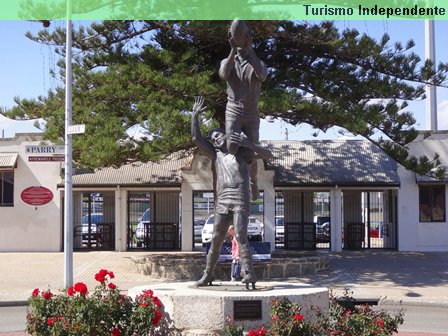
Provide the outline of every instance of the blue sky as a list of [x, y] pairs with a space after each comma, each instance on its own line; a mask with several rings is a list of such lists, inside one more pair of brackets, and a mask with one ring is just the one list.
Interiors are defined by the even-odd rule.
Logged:
[[[36, 32], [43, 28], [41, 24], [27, 21], [0, 21], [0, 44], [2, 48], [0, 55], [0, 74], [2, 82], [0, 93], [0, 107], [14, 107], [13, 97], [17, 96], [24, 98], [34, 98], [40, 95], [45, 95], [48, 90], [56, 88], [57, 82], [49, 77], [48, 72], [56, 67], [57, 58], [51, 47], [38, 44], [25, 37], [27, 31]], [[378, 39], [385, 33], [390, 34], [392, 43], [398, 41], [404, 43], [410, 39], [414, 40], [416, 44], [413, 50], [424, 59], [424, 21], [390, 21], [337, 21], [338, 26], [342, 28], [355, 28]], [[285, 139], [287, 132], [289, 139], [313, 139], [314, 130], [305, 125], [294, 127], [281, 122], [268, 123], [263, 121], [260, 128], [261, 138], [274, 140]], [[435, 21], [436, 39], [436, 61], [448, 62], [448, 43], [446, 43], [446, 35], [448, 31], [448, 21]], [[441, 88], [437, 90], [438, 100], [438, 123], [439, 129], [448, 129], [448, 89]], [[13, 136], [15, 131], [24, 132], [32, 130], [32, 123], [10, 122], [0, 117], [0, 136]], [[417, 128], [425, 130], [425, 102], [410, 103], [409, 107], [417, 121]], [[335, 130], [329, 130], [326, 134], [320, 133], [318, 138], [334, 138], [341, 135]], [[65, 27], [65, 21], [53, 21], [52, 26]], [[73, 22], [77, 25], [83, 22]]]

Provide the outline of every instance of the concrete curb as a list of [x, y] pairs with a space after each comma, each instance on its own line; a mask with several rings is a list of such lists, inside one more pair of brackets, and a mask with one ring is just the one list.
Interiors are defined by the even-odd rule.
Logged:
[[448, 308], [448, 302], [426, 301], [422, 301], [408, 300], [405, 298], [389, 298], [385, 299], [381, 299], [378, 304], [380, 306], [418, 306], [431, 307]]
[[8, 307], [23, 306], [27, 306], [28, 302], [25, 300], [19, 300], [15, 301], [0, 301], [0, 307]]

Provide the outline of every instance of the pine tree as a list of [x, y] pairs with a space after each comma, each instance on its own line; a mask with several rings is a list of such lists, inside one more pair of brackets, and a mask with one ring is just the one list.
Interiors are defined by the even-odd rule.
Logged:
[[[190, 132], [190, 110], [196, 96], [203, 95], [209, 108], [210, 127], [223, 124], [226, 99], [225, 83], [218, 77], [219, 62], [228, 55], [230, 49], [227, 37], [229, 21], [105, 21], [77, 29], [74, 33], [75, 57], [74, 61], [73, 122], [86, 124], [86, 133], [81, 137], [74, 137], [74, 158], [79, 164], [92, 167], [117, 165], [136, 160], [158, 160], [174, 151], [192, 148]], [[425, 84], [446, 85], [447, 64], [439, 64], [435, 72], [430, 61], [424, 62], [412, 51], [413, 41], [392, 44], [387, 33], [378, 41], [353, 29], [338, 30], [332, 22], [308, 23], [288, 21], [250, 21], [255, 52], [268, 65], [270, 74], [263, 86], [260, 108], [261, 116], [271, 116], [295, 125], [305, 122], [322, 131], [336, 125], [373, 142], [406, 167], [416, 172], [441, 176], [445, 172], [439, 166], [438, 158], [416, 158], [409, 155], [406, 145], [416, 138], [415, 121], [411, 112], [403, 111], [408, 101], [424, 99]], [[47, 122], [45, 137], [57, 143], [63, 141], [64, 127], [64, 88], [58, 88], [35, 100], [21, 100], [6, 115], [16, 118], [44, 118]], [[30, 38], [40, 43], [55, 44], [60, 55], [65, 56], [65, 29], [45, 29]], [[144, 141], [129, 140], [125, 130], [137, 124], [145, 128], [150, 136]], [[64, 65], [61, 57], [60, 76], [64, 76]], [[382, 138], [373, 135], [380, 133]]]

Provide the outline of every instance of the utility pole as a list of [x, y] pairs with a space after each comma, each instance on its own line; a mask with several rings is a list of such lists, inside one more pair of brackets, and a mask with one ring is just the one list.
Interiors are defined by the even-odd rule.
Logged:
[[[437, 97], [436, 86], [432, 84], [426, 84], [426, 93], [427, 97], [426, 106], [426, 129], [433, 131], [437, 131], [438, 127], [437, 122]], [[433, 63], [433, 70], [436, 71], [435, 56], [435, 24], [434, 20], [425, 20], [425, 58]]]
[[65, 94], [65, 160], [64, 193], [64, 268], [64, 283], [66, 289], [73, 285], [73, 222], [72, 167], [72, 135], [68, 133], [68, 131], [72, 123], [72, 23], [71, 19], [72, 13], [72, 0], [67, 0], [66, 42], [66, 55], [65, 59], [66, 63]]

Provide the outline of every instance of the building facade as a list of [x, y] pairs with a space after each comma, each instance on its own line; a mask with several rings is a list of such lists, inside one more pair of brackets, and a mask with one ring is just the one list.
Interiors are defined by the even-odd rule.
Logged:
[[[446, 183], [442, 181], [428, 181], [407, 171], [368, 141], [350, 140], [316, 141], [267, 141], [262, 143], [274, 153], [274, 159], [258, 162], [260, 198], [251, 204], [251, 221], [262, 226], [262, 240], [271, 244], [271, 249], [305, 250], [320, 249], [339, 251], [346, 249], [391, 249], [407, 251], [448, 251], [448, 226], [446, 216]], [[211, 162], [199, 152], [178, 152], [159, 162], [133, 163], [117, 168], [106, 168], [93, 171], [76, 171], [73, 177], [73, 237], [75, 250], [110, 250], [187, 251], [204, 250], [202, 232], [204, 224], [213, 220], [214, 200]], [[0, 168], [4, 193], [1, 206], [0, 251], [62, 251], [64, 229], [62, 164], [58, 153], [41, 153], [48, 150], [37, 135], [19, 135], [14, 138], [0, 140]], [[46, 204], [32, 205], [22, 193], [31, 187], [48, 190], [54, 196]], [[428, 220], [425, 214], [423, 202], [434, 210]], [[435, 209], [441, 201], [443, 205], [442, 216]], [[40, 146], [32, 154], [29, 146]], [[13, 190], [11, 194], [11, 175]]]
[[61, 207], [59, 191], [57, 187], [61, 180], [61, 166], [60, 155], [47, 152], [43, 153], [38, 150], [45, 147], [39, 134], [18, 134], [15, 138], [0, 138], [0, 247], [0, 251], [58, 251], [62, 250]]

